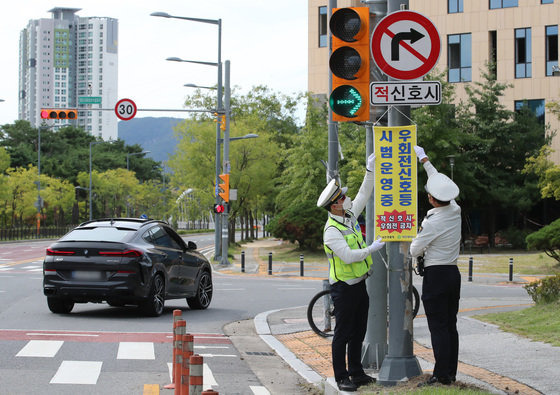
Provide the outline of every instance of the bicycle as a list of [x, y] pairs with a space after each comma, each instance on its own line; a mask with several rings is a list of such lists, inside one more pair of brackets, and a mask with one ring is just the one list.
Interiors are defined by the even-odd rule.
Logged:
[[[334, 333], [335, 320], [334, 307], [330, 293], [330, 289], [325, 289], [314, 295], [309, 304], [307, 310], [307, 320], [312, 330], [318, 335], [322, 337], [331, 337]], [[412, 312], [413, 320], [416, 316], [420, 306], [420, 297], [417, 288], [412, 285], [413, 305], [413, 310]]]

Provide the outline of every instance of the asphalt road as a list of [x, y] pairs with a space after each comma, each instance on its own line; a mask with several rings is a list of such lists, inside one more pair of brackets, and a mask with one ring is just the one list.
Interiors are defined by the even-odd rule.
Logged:
[[[195, 352], [204, 356], [205, 368], [205, 384], [224, 389], [220, 393], [264, 394], [268, 393], [228, 338], [224, 334], [224, 326], [229, 323], [243, 322], [262, 312], [306, 304], [321, 287], [320, 281], [309, 281], [230, 276], [214, 273], [214, 297], [209, 309], [202, 311], [191, 311], [184, 300], [167, 300], [164, 314], [159, 317], [145, 317], [134, 307], [111, 307], [106, 304], [77, 304], [70, 315], [56, 315], [49, 311], [42, 290], [42, 260], [49, 241], [28, 241], [28, 242], [0, 244], [0, 349], [0, 393], [19, 394], [116, 394], [142, 393], [144, 384], [165, 384], [170, 382], [168, 365], [173, 358], [170, 340], [173, 310], [180, 309], [187, 324], [187, 332], [195, 335]], [[213, 236], [204, 234], [184, 237], [197, 243], [199, 250], [208, 255], [212, 252]]]

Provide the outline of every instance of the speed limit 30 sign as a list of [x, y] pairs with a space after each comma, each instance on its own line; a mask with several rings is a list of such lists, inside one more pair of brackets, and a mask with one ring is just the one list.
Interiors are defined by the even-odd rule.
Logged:
[[118, 118], [124, 121], [131, 120], [136, 115], [137, 111], [137, 107], [135, 103], [130, 99], [125, 98], [118, 101], [115, 107], [115, 113]]

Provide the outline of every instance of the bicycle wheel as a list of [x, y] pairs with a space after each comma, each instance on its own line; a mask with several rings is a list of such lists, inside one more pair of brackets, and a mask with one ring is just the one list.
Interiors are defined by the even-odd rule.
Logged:
[[418, 290], [417, 291], [416, 287], [412, 286], [413, 312], [413, 319], [415, 318], [419, 310], [420, 306], [420, 298]]
[[320, 336], [325, 337], [333, 336], [335, 323], [334, 306], [330, 294], [330, 290], [323, 290], [314, 296], [309, 303], [307, 311], [307, 318], [310, 326], [313, 331]]

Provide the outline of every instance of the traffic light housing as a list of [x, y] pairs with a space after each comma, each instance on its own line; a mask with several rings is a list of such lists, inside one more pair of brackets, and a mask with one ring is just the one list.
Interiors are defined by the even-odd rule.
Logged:
[[40, 115], [42, 119], [68, 119], [72, 120], [77, 119], [77, 109], [41, 109]]
[[225, 210], [225, 209], [224, 205], [220, 204], [214, 204], [214, 211], [215, 213], [220, 214], [224, 212]]
[[369, 34], [369, 7], [348, 7], [346, 8], [334, 8], [330, 20], [329, 25], [332, 36], [332, 53], [329, 60], [329, 65], [332, 75], [332, 91], [329, 98], [329, 104], [331, 108], [333, 121], [344, 122], [353, 122], [366, 121], [370, 120], [369, 107], [370, 61]]
[[219, 196], [227, 203], [229, 202], [229, 174], [221, 174], [220, 173], [219, 178], [224, 182], [219, 184], [218, 185], [221, 190], [221, 192], [219, 192]]

